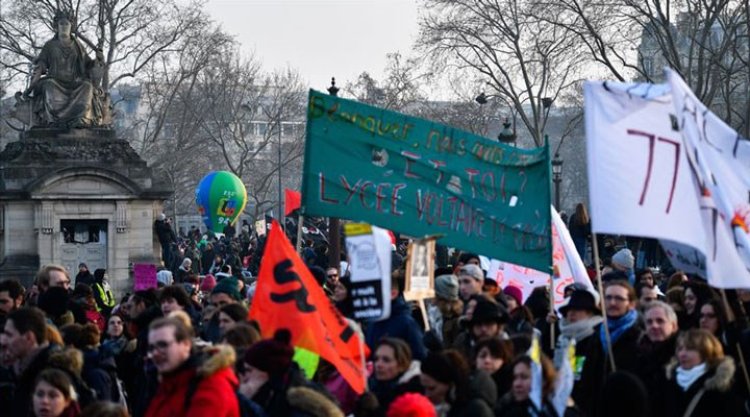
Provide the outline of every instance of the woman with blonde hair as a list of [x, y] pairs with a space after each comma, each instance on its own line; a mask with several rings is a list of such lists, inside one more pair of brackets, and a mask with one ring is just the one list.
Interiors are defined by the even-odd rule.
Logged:
[[701, 329], [691, 329], [678, 336], [677, 343], [676, 356], [667, 367], [668, 383], [662, 397], [667, 416], [679, 417], [738, 416], [742, 415], [742, 406], [740, 400], [733, 391], [735, 368], [733, 358], [725, 356], [721, 342], [708, 331]]

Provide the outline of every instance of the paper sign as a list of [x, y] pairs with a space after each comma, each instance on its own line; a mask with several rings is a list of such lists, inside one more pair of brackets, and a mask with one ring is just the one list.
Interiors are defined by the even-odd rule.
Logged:
[[133, 266], [134, 276], [134, 290], [139, 291], [157, 287], [156, 265], [150, 264], [136, 264]]
[[352, 285], [351, 296], [354, 309], [354, 318], [360, 320], [380, 320], [390, 317], [391, 267], [391, 249], [390, 238], [386, 230], [371, 226], [367, 224], [350, 223], [345, 225], [346, 245], [350, 260], [349, 270], [350, 269]]
[[267, 231], [266, 223], [265, 220], [259, 220], [255, 222], [255, 229], [258, 236], [265, 236]]
[[406, 272], [407, 272], [404, 295], [407, 300], [414, 300], [422, 298], [430, 298], [434, 297], [434, 264], [433, 257], [435, 246], [435, 240], [415, 240], [409, 246], [409, 253]]

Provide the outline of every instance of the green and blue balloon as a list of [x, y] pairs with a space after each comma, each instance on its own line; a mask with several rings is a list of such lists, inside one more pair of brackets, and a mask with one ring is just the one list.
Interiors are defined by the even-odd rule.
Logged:
[[247, 191], [240, 178], [230, 172], [224, 171], [216, 171], [210, 173], [203, 178], [196, 189], [195, 196], [199, 212], [206, 227], [216, 233], [221, 233], [226, 225], [235, 225], [247, 202]]

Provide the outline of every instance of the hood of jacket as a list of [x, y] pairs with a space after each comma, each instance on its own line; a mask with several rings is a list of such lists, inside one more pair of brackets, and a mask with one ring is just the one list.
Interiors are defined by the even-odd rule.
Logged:
[[197, 370], [198, 375], [203, 378], [214, 374], [224, 369], [233, 367], [236, 360], [236, 356], [234, 350], [231, 346], [223, 344], [220, 344], [208, 347], [201, 352], [207, 356], [206, 359], [201, 363]]
[[413, 360], [410, 364], [406, 371], [398, 378], [398, 383], [403, 384], [409, 382], [413, 378], [419, 376], [421, 373], [421, 365], [420, 361]]
[[325, 395], [310, 388], [301, 386], [290, 388], [287, 392], [287, 399], [290, 405], [294, 408], [305, 411], [314, 417], [344, 417], [343, 412], [329, 399]]
[[85, 369], [101, 368], [110, 371], [116, 371], [116, 364], [113, 356], [110, 354], [103, 353], [95, 349], [82, 349], [83, 357], [83, 365]]
[[[709, 368], [706, 374], [708, 375], [704, 382], [703, 387], [708, 391], [714, 391], [725, 392], [731, 389], [734, 375], [736, 367], [733, 358], [726, 356], [719, 362], [717, 366]], [[667, 377], [670, 381], [675, 379], [676, 370], [679, 365], [675, 357], [666, 367]]]
[[497, 401], [497, 396], [498, 392], [494, 381], [490, 375], [482, 371], [476, 371], [471, 376], [469, 384], [469, 394], [471, 399], [478, 399], [486, 402], [490, 409], [494, 408]]
[[391, 307], [391, 317], [405, 315], [410, 315], [411, 313], [410, 306], [400, 294], [399, 296], [392, 300]]

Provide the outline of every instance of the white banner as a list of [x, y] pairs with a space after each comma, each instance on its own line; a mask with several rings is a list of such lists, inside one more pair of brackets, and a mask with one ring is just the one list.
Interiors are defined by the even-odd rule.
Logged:
[[667, 74], [674, 98], [675, 110], [682, 132], [684, 151], [689, 163], [685, 170], [695, 184], [694, 198], [698, 202], [702, 217], [703, 232], [697, 227], [690, 227], [702, 237], [705, 245], [706, 265], [709, 284], [721, 288], [750, 288], [750, 239], [748, 225], [750, 218], [750, 143], [702, 104], [676, 72], [667, 69]]
[[347, 252], [349, 256], [352, 287], [350, 295], [354, 309], [354, 318], [358, 320], [381, 320], [390, 317], [391, 307], [391, 243], [390, 238], [386, 230], [368, 224], [358, 223], [347, 223], [345, 227]]
[[703, 233], [695, 233], [700, 223], [700, 211], [694, 195], [694, 186], [688, 172], [688, 166], [674, 112], [674, 106], [668, 85], [634, 84], [589, 81], [584, 84], [587, 155], [592, 227], [594, 233], [618, 234], [668, 239], [702, 249], [704, 245]]
[[[750, 157], [750, 145], [699, 102], [676, 73], [668, 71], [669, 84], [654, 85], [588, 81], [584, 86], [588, 165], [592, 226], [593, 232], [641, 236], [669, 240], [678, 245], [672, 253], [678, 268], [681, 260], [688, 260], [686, 245], [705, 255], [708, 282], [713, 286], [721, 288], [750, 288], [750, 241], [747, 224], [750, 220], [750, 171], [746, 163]], [[681, 267], [689, 267], [691, 262], [685, 262]], [[698, 262], [690, 270], [699, 269]]]

